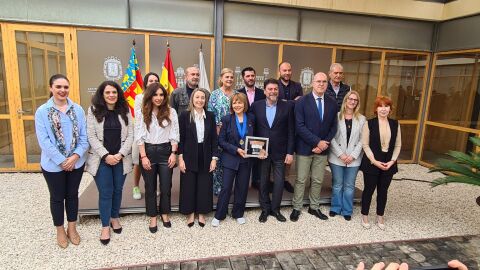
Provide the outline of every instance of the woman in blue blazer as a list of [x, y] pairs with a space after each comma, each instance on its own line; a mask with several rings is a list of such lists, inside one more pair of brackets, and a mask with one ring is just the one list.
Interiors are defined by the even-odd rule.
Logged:
[[248, 103], [246, 95], [241, 93], [237, 93], [232, 96], [230, 103], [230, 110], [231, 114], [223, 117], [219, 138], [219, 144], [223, 150], [221, 156], [223, 167], [223, 184], [218, 199], [215, 216], [211, 223], [215, 227], [219, 226], [220, 221], [226, 218], [232, 187], [235, 180], [234, 199], [232, 213], [232, 217], [237, 219], [237, 223], [241, 224], [245, 223], [244, 213], [249, 182], [251, 166], [249, 158], [246, 158], [245, 145], [245, 140], [246, 136], [253, 136], [254, 118], [250, 115], [247, 116]]

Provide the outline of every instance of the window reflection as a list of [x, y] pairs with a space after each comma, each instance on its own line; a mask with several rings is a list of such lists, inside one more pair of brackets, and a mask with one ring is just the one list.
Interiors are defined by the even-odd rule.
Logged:
[[382, 94], [391, 98], [395, 105], [392, 112], [392, 117], [398, 119], [417, 119], [421, 101], [424, 78], [426, 63], [426, 55], [422, 55], [395, 53], [386, 53], [383, 76]]
[[400, 124], [401, 127], [402, 143], [401, 151], [399, 157], [400, 160], [412, 160], [413, 158], [413, 150], [414, 152], [416, 134], [417, 126], [416, 124]]
[[373, 109], [374, 101], [377, 95], [378, 84], [381, 58], [381, 53], [374, 51], [346, 50], [348, 49], [337, 49], [336, 57], [336, 61], [344, 66], [344, 73], [345, 77], [344, 82], [351, 86], [352, 89], [358, 91], [361, 97], [360, 111], [368, 117], [374, 116]]
[[473, 128], [475, 129], [479, 128], [480, 99], [479, 92], [479, 67], [479, 53], [462, 53], [464, 54], [439, 55], [437, 59], [432, 88], [428, 120], [457, 126]]
[[426, 125], [424, 144], [422, 156], [422, 161], [424, 161], [432, 164], [436, 162], [438, 158], [451, 158], [445, 154], [450, 150], [454, 150], [466, 153], [474, 150], [472, 144], [468, 138], [476, 135], [474, 134], [445, 128], [435, 127], [437, 126]]

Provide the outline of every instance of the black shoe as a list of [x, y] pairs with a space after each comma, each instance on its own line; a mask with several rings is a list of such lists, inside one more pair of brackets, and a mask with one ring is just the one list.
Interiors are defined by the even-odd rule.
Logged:
[[262, 211], [260, 216], [259, 218], [259, 222], [264, 223], [267, 221], [269, 213], [265, 211]]
[[351, 216], [349, 215], [345, 215], [344, 218], [346, 221], [350, 221], [351, 220]]
[[289, 183], [291, 182], [285, 181], [284, 182], [284, 188], [287, 192], [292, 193], [294, 193], [294, 187]]
[[158, 230], [158, 226], [153, 226], [155, 227], [149, 227], [149, 231], [152, 233], [156, 233]]
[[104, 245], [108, 245], [110, 241], [110, 238], [106, 239], [100, 239], [100, 242]]
[[286, 222], [286, 218], [279, 212], [275, 212], [271, 211], [270, 214], [270, 215], [275, 217], [279, 222]]
[[110, 227], [112, 228], [114, 233], [119, 234], [121, 234], [123, 227], [122, 227], [115, 229], [112, 224], [113, 223], [110, 223]]
[[205, 225], [205, 223], [203, 222], [198, 221], [198, 223], [200, 227], [204, 227]]
[[171, 221], [167, 221], [166, 223], [163, 219], [164, 218], [161, 218], [163, 226], [166, 228], [171, 228], [172, 224], [171, 225]]
[[290, 220], [294, 222], [298, 221], [299, 217], [301, 213], [299, 210], [297, 210], [293, 209], [290, 215]]
[[334, 217], [338, 214], [337, 213], [333, 211], [329, 211], [329, 215], [330, 217]]
[[322, 220], [328, 220], [328, 217], [322, 213], [319, 209], [314, 210], [310, 208], [309, 207], [308, 212], [309, 214], [313, 215]]
[[187, 224], [188, 227], [193, 227], [194, 225], [194, 221]]

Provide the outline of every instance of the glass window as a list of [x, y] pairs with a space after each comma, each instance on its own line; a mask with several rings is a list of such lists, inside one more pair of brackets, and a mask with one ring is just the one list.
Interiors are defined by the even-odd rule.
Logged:
[[3, 46], [1, 30], [0, 31], [0, 114], [9, 114], [8, 97], [6, 82], [6, 78], [4, 60]]
[[292, 79], [302, 84], [304, 94], [309, 93], [312, 89], [313, 75], [318, 72], [323, 72], [327, 74], [331, 63], [332, 49], [330, 48], [315, 47], [295, 46], [285, 45], [283, 49], [283, 57], [282, 61], [286, 61], [292, 64]]
[[0, 120], [0, 125], [3, 129], [0, 129], [0, 168], [15, 168], [14, 161], [13, 143], [12, 136], [12, 132], [10, 124], [10, 120]]
[[361, 105], [360, 109], [361, 113], [368, 117], [372, 117], [374, 115], [373, 110], [374, 101], [377, 95], [378, 84], [381, 59], [381, 53], [376, 51], [346, 50], [348, 49], [337, 49], [336, 54], [336, 61], [344, 66], [344, 73], [345, 77], [344, 82], [351, 86], [351, 89], [358, 91], [361, 97]]
[[478, 129], [479, 127], [480, 102], [479, 87], [479, 81], [480, 67], [479, 63], [480, 53], [461, 53], [463, 54], [439, 55], [437, 59], [431, 94], [428, 120], [453, 125]]
[[400, 124], [402, 138], [402, 142], [401, 151], [398, 159], [401, 160], [412, 160], [413, 158], [413, 150], [414, 152], [416, 134], [417, 126], [416, 124]]
[[212, 65], [211, 60], [211, 39], [205, 38], [184, 38], [157, 36], [150, 36], [150, 71], [155, 72], [161, 75], [166, 53], [166, 45], [168, 40], [171, 52], [171, 58], [176, 77], [177, 87], [183, 87], [185, 83], [184, 77], [185, 69], [191, 65], [198, 66], [199, 58], [199, 50], [201, 45], [204, 57], [205, 65], [209, 81], [209, 83], [212, 75], [210, 71]]
[[[80, 99], [82, 107], [86, 110], [91, 104], [91, 97], [101, 83], [106, 80], [113, 80], [120, 84], [123, 80], [123, 76], [127, 67], [131, 52], [132, 42], [135, 39], [136, 44], [135, 49], [142, 77], [145, 73], [145, 58], [144, 35], [138, 35], [126, 33], [116, 33], [89, 31], [77, 31], [80, 87]], [[120, 64], [120, 69], [116, 68]]]
[[418, 118], [418, 114], [420, 107], [421, 98], [423, 91], [423, 87], [426, 63], [426, 55], [407, 54], [397, 53], [386, 53], [383, 76], [382, 95], [390, 97], [394, 104], [392, 113], [392, 117], [396, 119], [406, 119], [413, 120]]
[[472, 145], [468, 138], [476, 135], [471, 133], [444, 128], [428, 125], [426, 125], [424, 144], [423, 148], [422, 161], [433, 164], [439, 158], [450, 158], [446, 154], [448, 151], [453, 150], [462, 152], [466, 153], [474, 150]]
[[244, 86], [242, 77], [241, 76], [241, 70], [246, 67], [251, 66], [256, 70], [256, 86], [263, 89], [263, 80], [270, 78], [278, 78], [278, 44], [269, 44], [249, 42], [250, 43], [243, 42], [225, 41], [224, 52], [223, 67], [231, 68], [235, 73], [235, 84], [234, 88], [237, 89]]

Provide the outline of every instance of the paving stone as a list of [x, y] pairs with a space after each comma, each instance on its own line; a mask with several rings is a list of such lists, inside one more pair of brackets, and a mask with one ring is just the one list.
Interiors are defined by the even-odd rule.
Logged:
[[146, 266], [148, 267], [145, 269], [150, 270], [163, 270], [163, 264], [155, 264], [153, 265]]
[[295, 264], [300, 265], [306, 265], [310, 264], [310, 263], [307, 256], [302, 252], [301, 251], [299, 252], [290, 252], [290, 255], [295, 263]]
[[145, 270], [148, 268], [145, 266], [137, 266], [135, 267], [130, 267], [127, 269], [132, 270]]
[[315, 267], [313, 265], [309, 264], [307, 265], [297, 265], [298, 270], [315, 270]]
[[164, 268], [162, 269], [167, 270], [180, 270], [180, 263], [167, 263], [169, 264], [164, 264]]
[[416, 251], [415, 248], [405, 245], [400, 245], [398, 248], [403, 252], [407, 254], [412, 253], [410, 252], [414, 252]]
[[199, 261], [197, 262], [198, 268], [198, 270], [215, 270], [215, 265], [213, 260], [208, 260], [204, 261]]
[[432, 243], [427, 243], [420, 245], [427, 250], [433, 251], [437, 251], [438, 249], [438, 247]]
[[249, 265], [249, 268], [247, 269], [252, 270], [265, 270], [265, 267], [262, 265]]
[[420, 262], [424, 262], [426, 260], [425, 256], [419, 253], [410, 253], [409, 256], [416, 261], [420, 263]]
[[263, 264], [265, 268], [266, 269], [281, 268], [281, 266], [279, 262], [276, 257], [272, 258], [262, 258]]
[[396, 245], [393, 243], [386, 243], [383, 245], [385, 249], [390, 250], [396, 250], [398, 249], [397, 245]]
[[329, 262], [328, 265], [331, 268], [329, 269], [336, 270], [344, 270], [344, 265], [339, 262]]
[[195, 261], [190, 261], [188, 262], [182, 262], [180, 265], [181, 270], [197, 270], [197, 262]]
[[320, 257], [319, 253], [312, 249], [307, 249], [303, 251], [308, 258], [311, 259], [317, 258]]
[[260, 256], [246, 256], [245, 259], [248, 265], [259, 265], [263, 264], [262, 257]]
[[400, 250], [393, 250], [389, 252], [391, 256], [395, 257], [399, 259], [407, 258], [407, 255], [403, 252]]
[[230, 261], [232, 269], [235, 270], [245, 270], [249, 269], [249, 265], [247, 263], [246, 259], [243, 257], [236, 257], [236, 259], [234, 260], [231, 259]]
[[324, 269], [329, 266], [328, 265], [321, 257], [317, 257], [319, 258], [314, 258], [310, 259], [311, 264], [313, 265], [315, 269]]
[[214, 259], [215, 269], [231, 269], [231, 267], [230, 262], [228, 258], [223, 258], [221, 259]]
[[342, 256], [337, 256], [337, 258], [341, 263], [345, 265], [350, 264], [351, 264], [355, 261], [354, 260], [350, 255], [340, 255]]
[[277, 253], [276, 256], [282, 268], [282, 269], [287, 270], [293, 269], [297, 269], [296, 265], [294, 261], [291, 257], [289, 253], [285, 252], [281, 252], [283, 253]]
[[319, 252], [320, 256], [327, 262], [336, 262], [337, 260], [336, 256], [332, 253], [329, 251], [326, 250], [324, 251]]

